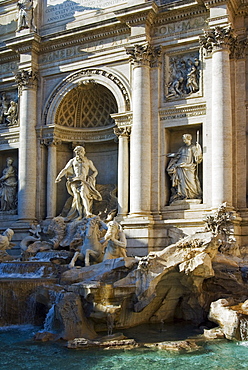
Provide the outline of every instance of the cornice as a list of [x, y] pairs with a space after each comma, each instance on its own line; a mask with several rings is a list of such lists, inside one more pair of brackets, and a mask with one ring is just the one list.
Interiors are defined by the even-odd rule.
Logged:
[[153, 2], [151, 3], [143, 4], [139, 4], [132, 7], [122, 9], [115, 11], [115, 14], [118, 20], [119, 20], [123, 23], [125, 23], [130, 27], [135, 26], [139, 24], [153, 24], [155, 18], [158, 13], [158, 6]]
[[194, 4], [186, 10], [184, 9], [180, 9], [176, 8], [169, 11], [165, 13], [164, 12], [160, 12], [157, 17], [154, 23], [154, 26], [158, 26], [167, 23], [180, 21], [186, 19], [191, 19], [192, 17], [207, 16], [209, 15], [209, 11], [203, 6]]
[[209, 9], [216, 6], [224, 5], [224, 4], [228, 5], [232, 12], [236, 15], [244, 15], [248, 14], [248, 0], [202, 0], [207, 9]]
[[10, 49], [18, 53], [36, 52], [38, 55], [40, 48], [40, 44], [41, 40], [40, 36], [35, 33], [30, 33], [30, 34], [17, 37], [11, 39], [6, 41], [6, 46]]
[[119, 24], [111, 28], [105, 27], [105, 29], [101, 29], [93, 30], [85, 32], [81, 30], [76, 36], [74, 32], [72, 35], [65, 35], [65, 37], [57, 39], [56, 37], [50, 39], [46, 41], [42, 39], [41, 47], [40, 48], [40, 52], [43, 53], [63, 48], [68, 47], [74, 46], [87, 43], [110, 37], [116, 37], [121, 35], [130, 34], [130, 29], [125, 25], [121, 25]]

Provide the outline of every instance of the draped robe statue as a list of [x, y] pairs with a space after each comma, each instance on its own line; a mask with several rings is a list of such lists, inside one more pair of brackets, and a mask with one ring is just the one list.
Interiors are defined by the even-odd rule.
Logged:
[[171, 159], [167, 168], [167, 171], [171, 178], [172, 184], [172, 192], [170, 200], [170, 204], [171, 203], [176, 200], [191, 199], [201, 199], [202, 193], [200, 184], [197, 173], [197, 166], [202, 160], [202, 151], [201, 146], [197, 142], [194, 146], [191, 142], [193, 137], [189, 134], [184, 134], [182, 138], [183, 138], [184, 145], [175, 153], [170, 154], [167, 156]]

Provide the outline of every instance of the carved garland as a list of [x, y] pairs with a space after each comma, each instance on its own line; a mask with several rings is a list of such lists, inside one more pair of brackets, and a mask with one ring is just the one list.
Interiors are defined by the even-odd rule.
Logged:
[[44, 124], [46, 124], [48, 112], [51, 105], [55, 97], [61, 89], [69, 83], [71, 83], [81, 77], [86, 77], [84, 76], [90, 77], [93, 75], [101, 75], [107, 78], [115, 83], [118, 87], [120, 89], [125, 101], [126, 105], [126, 110], [129, 111], [130, 109], [130, 101], [128, 93], [125, 87], [121, 81], [115, 76], [110, 72], [99, 69], [86, 69], [78, 72], [68, 77], [64, 80], [61, 83], [51, 96], [46, 106], [44, 116]]

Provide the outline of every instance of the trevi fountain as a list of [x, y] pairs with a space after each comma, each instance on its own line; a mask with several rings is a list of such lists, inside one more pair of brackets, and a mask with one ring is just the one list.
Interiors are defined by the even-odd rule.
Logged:
[[0, 328], [1, 370], [86, 369], [221, 369], [230, 370], [248, 368], [248, 314], [247, 99], [247, 44], [248, 7], [246, 1], [203, 0], [0, 0]]

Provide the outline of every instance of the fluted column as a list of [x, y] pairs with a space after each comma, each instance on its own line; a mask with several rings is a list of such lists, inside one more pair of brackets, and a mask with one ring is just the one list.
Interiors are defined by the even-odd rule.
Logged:
[[57, 188], [55, 182], [55, 181], [57, 174], [57, 151], [56, 146], [61, 143], [57, 140], [50, 140], [47, 142], [48, 150], [47, 172], [47, 218], [52, 218], [56, 216], [56, 199], [57, 191], [56, 193]]
[[203, 47], [205, 47], [208, 53], [212, 53], [212, 207], [217, 207], [225, 201], [230, 207], [232, 204], [232, 124], [231, 97], [230, 59], [229, 56], [234, 39], [233, 33], [230, 28], [223, 28], [217, 27], [210, 30], [205, 33], [205, 39], [202, 39]]
[[133, 66], [133, 108], [133, 120], [132, 131], [130, 141], [130, 216], [150, 216], [151, 198], [151, 107], [150, 84], [150, 61], [152, 53], [152, 48], [148, 45], [136, 45], [133, 47], [127, 48], [127, 52], [130, 56], [130, 60]]
[[20, 135], [19, 142], [20, 140], [19, 155], [19, 165], [18, 182], [19, 186], [18, 195], [18, 219], [21, 221], [31, 221], [35, 219], [36, 209], [36, 179], [37, 175], [36, 146], [37, 141], [35, 128], [36, 126], [36, 115], [37, 81], [37, 75], [33, 72], [29, 70], [21, 70], [16, 73], [15, 76], [18, 87], [20, 98]]
[[129, 198], [129, 138], [131, 130], [130, 125], [125, 127], [116, 127], [114, 131], [117, 136], [119, 140], [118, 155], [118, 216], [126, 216], [128, 212]]

